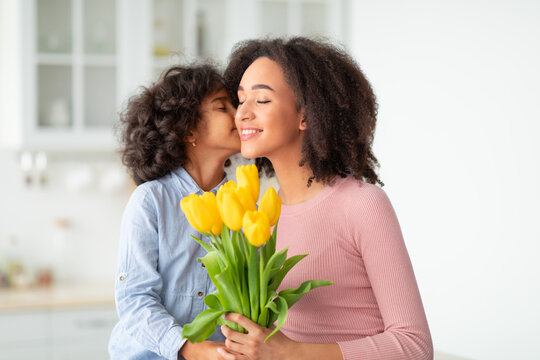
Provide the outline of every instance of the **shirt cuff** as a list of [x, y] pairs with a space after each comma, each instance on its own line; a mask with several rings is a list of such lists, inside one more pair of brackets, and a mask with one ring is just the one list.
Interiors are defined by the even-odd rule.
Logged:
[[169, 329], [167, 333], [163, 337], [161, 341], [159, 346], [161, 355], [170, 360], [179, 360], [178, 353], [180, 349], [184, 344], [187, 340], [182, 338], [182, 326], [176, 325]]

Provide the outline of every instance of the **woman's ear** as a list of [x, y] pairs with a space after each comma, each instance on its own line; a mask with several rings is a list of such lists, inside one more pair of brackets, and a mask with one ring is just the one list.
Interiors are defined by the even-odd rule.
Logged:
[[303, 109], [299, 111], [299, 130], [303, 130], [302, 131], [307, 129], [307, 123], [305, 117], [305, 113], [304, 109]]

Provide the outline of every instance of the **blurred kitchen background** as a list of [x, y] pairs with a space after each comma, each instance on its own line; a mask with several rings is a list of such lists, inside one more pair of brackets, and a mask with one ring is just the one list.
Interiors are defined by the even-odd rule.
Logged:
[[346, 48], [359, 62], [378, 94], [380, 109], [375, 151], [382, 165], [380, 173], [398, 214], [419, 284], [437, 352], [435, 359], [540, 359], [540, 265], [540, 141], [540, 2], [532, 0], [471, 1], [241, 0], [0, 0], [0, 359], [107, 359], [107, 337], [116, 320], [113, 289], [120, 221], [125, 204], [134, 187], [120, 161], [114, 129], [118, 113], [139, 87], [151, 83], [168, 65], [210, 57], [223, 66], [234, 43], [251, 37], [293, 35], [324, 36]]

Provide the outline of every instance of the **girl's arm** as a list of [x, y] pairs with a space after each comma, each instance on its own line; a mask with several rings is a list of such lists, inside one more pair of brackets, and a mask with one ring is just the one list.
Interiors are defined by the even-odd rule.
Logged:
[[[158, 271], [158, 218], [155, 205], [151, 196], [142, 187], [138, 187], [131, 197], [126, 207], [122, 222], [118, 265], [115, 290], [117, 309], [124, 331], [145, 348], [165, 358], [177, 360], [186, 340], [182, 338], [182, 327], [161, 303], [160, 295], [163, 284], [161, 275]], [[201, 359], [219, 359], [215, 346], [207, 357], [197, 357]], [[204, 346], [198, 343], [194, 350], [199, 353], [203, 350], [209, 350], [211, 346]]]

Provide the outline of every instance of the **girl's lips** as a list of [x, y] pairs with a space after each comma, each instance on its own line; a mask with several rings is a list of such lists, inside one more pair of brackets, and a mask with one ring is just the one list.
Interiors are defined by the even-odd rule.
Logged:
[[242, 128], [240, 132], [240, 137], [241, 141], [246, 141], [256, 136], [262, 132], [262, 130], [253, 128]]

